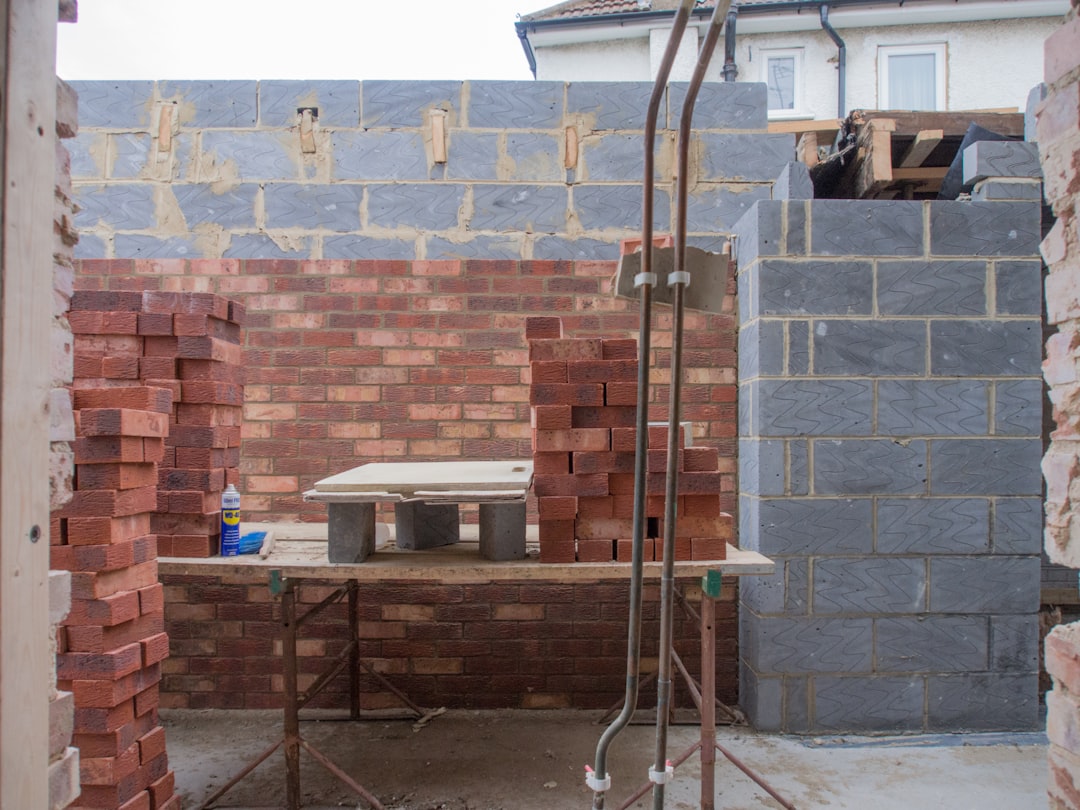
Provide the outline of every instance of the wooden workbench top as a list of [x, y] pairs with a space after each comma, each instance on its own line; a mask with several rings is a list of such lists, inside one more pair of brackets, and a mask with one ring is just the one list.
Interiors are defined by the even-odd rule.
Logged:
[[[239, 557], [183, 558], [159, 558], [159, 569], [161, 574], [200, 575], [249, 580], [253, 577], [267, 577], [272, 569], [286, 577], [370, 582], [400, 580], [462, 584], [528, 580], [565, 582], [628, 579], [630, 571], [629, 562], [545, 564], [539, 562], [535, 546], [529, 546], [527, 559], [517, 561], [490, 561], [480, 557], [477, 543], [466, 539], [457, 544], [428, 550], [401, 550], [392, 545], [381, 548], [364, 562], [352, 564], [328, 563], [324, 524], [308, 524], [291, 533], [282, 524], [246, 524], [244, 529], [273, 525], [278, 537], [272, 551], [265, 560], [254, 554]], [[728, 576], [767, 575], [774, 573], [774, 562], [758, 553], [729, 546], [725, 561], [680, 561], [675, 564], [675, 577], [699, 577], [710, 571], [718, 570]], [[663, 563], [651, 562], [644, 564], [645, 580], [659, 580]]]

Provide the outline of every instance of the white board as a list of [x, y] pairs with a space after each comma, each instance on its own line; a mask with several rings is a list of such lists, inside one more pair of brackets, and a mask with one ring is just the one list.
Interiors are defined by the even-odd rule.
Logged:
[[316, 482], [315, 487], [316, 492], [344, 492], [349, 493], [380, 492], [412, 496], [414, 492], [527, 490], [531, 482], [533, 469], [532, 460], [508, 460], [504, 461], [381, 462], [366, 464]]

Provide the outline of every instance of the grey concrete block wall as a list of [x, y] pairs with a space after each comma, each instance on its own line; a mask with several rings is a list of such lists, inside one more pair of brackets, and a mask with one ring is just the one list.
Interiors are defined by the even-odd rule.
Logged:
[[[644, 116], [652, 86], [645, 83], [318, 81], [258, 81], [73, 82], [80, 99], [81, 130], [71, 145], [75, 198], [80, 208], [80, 258], [180, 258], [617, 259], [619, 240], [640, 235]], [[772, 183], [794, 156], [793, 136], [766, 133], [765, 85], [715, 83], [702, 88], [697, 112], [689, 219], [692, 244], [715, 248], [755, 201], [770, 198]], [[672, 232], [673, 137], [686, 87], [672, 84], [662, 107], [656, 146], [656, 231]], [[436, 162], [433, 115], [445, 126], [446, 162]], [[302, 149], [300, 124], [303, 110], [314, 113], [312, 130]]]
[[[740, 582], [741, 702], [755, 727], [792, 733], [897, 732], [1034, 729], [1038, 724], [1037, 616], [1040, 585], [1041, 342], [1037, 201], [938, 202], [821, 201], [784, 198], [758, 202], [736, 226], [740, 323], [740, 543], [776, 559], [777, 575]], [[980, 152], [980, 167], [992, 163]]]

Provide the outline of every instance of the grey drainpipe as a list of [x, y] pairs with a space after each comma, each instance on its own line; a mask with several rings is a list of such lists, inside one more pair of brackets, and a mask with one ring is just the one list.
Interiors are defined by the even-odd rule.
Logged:
[[844, 119], [846, 115], [846, 44], [829, 22], [828, 18], [829, 6], [823, 3], [820, 7], [820, 18], [821, 26], [837, 46], [838, 50], [838, 118]]
[[734, 82], [738, 74], [738, 69], [735, 62], [736, 34], [737, 9], [731, 8], [727, 14], [725, 26], [725, 57], [722, 69], [722, 74], [724, 82]]
[[537, 65], [534, 52], [528, 37], [528, 30], [526, 25], [520, 22], [515, 24], [529, 67], [534, 79], [536, 78], [537, 70]]

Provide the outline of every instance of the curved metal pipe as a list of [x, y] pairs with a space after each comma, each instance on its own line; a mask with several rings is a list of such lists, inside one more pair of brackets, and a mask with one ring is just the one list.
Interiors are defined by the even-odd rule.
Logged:
[[837, 46], [838, 50], [838, 118], [845, 119], [846, 112], [846, 44], [829, 21], [829, 5], [825, 3], [819, 7], [821, 26]]
[[722, 69], [722, 75], [725, 82], [735, 82], [739, 72], [735, 61], [736, 39], [736, 26], [738, 13], [737, 9], [733, 8], [728, 11], [725, 26], [725, 60]]
[[685, 271], [689, 158], [692, 118], [697, 96], [720, 35], [731, 0], [720, 0], [715, 7], [684, 102], [679, 124], [674, 271], [669, 282], [674, 288], [667, 458], [665, 500], [663, 568], [661, 580], [661, 617], [659, 663], [657, 686], [656, 749], [653, 770], [653, 810], [663, 810], [666, 775], [666, 762], [668, 719], [671, 696], [674, 590], [674, 562], [677, 512], [679, 437], [684, 309], [684, 292], [688, 277]]
[[[601, 736], [597, 746], [595, 761], [595, 778], [602, 783], [607, 778], [606, 763], [607, 750], [614, 739], [629, 722], [636, 708], [639, 684], [643, 570], [643, 544], [646, 521], [645, 512], [647, 473], [649, 378], [649, 357], [651, 349], [651, 300], [652, 284], [645, 282], [640, 287], [636, 431], [635, 444], [635, 482], [632, 533], [632, 550], [625, 700], [621, 712]], [[644, 137], [643, 200], [641, 273], [646, 280], [652, 271], [652, 242], [653, 238], [655, 142], [659, 109], [667, 88], [667, 83], [695, 0], [681, 0], [655, 81], [647, 110]], [[606, 790], [594, 790], [593, 810], [603, 810]]]

